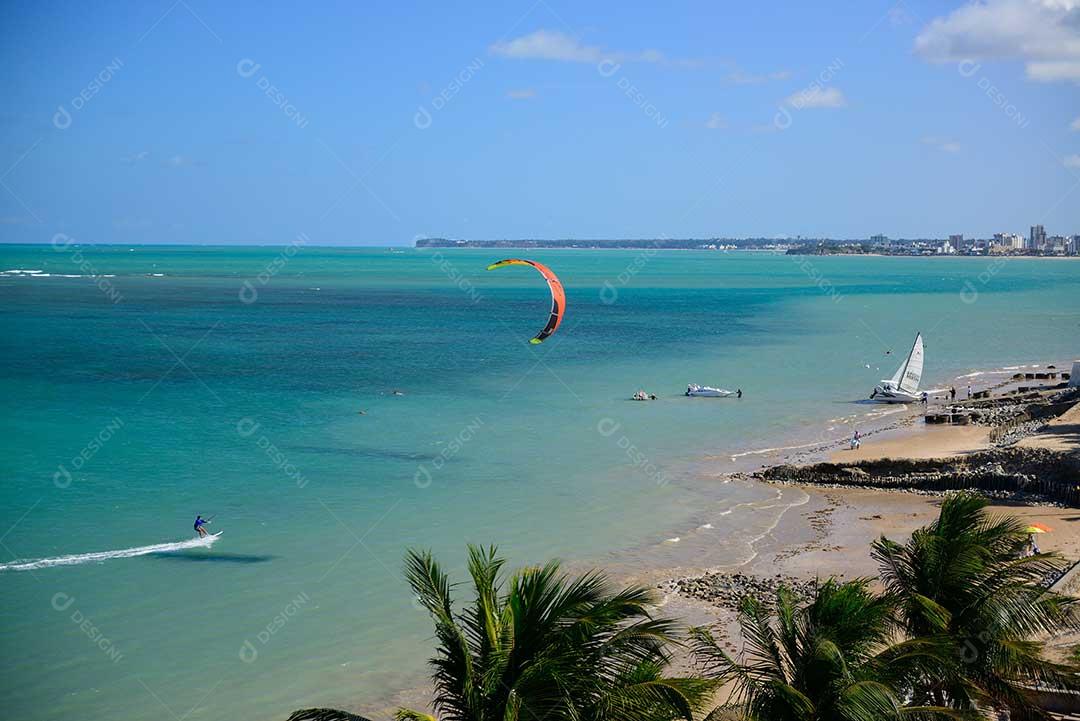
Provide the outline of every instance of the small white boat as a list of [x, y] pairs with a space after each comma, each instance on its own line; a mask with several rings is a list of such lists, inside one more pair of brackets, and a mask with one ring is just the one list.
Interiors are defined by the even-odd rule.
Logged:
[[870, 396], [871, 400], [888, 403], [915, 403], [921, 401], [922, 395], [918, 390], [921, 380], [924, 362], [924, 347], [921, 332], [916, 337], [910, 353], [890, 380], [882, 380]]
[[729, 390], [694, 384], [690, 384], [687, 388], [685, 395], [693, 397], [728, 397], [736, 394]]

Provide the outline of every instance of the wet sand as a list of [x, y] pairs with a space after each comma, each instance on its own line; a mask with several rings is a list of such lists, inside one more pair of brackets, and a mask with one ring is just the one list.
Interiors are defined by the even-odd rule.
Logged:
[[989, 448], [990, 428], [979, 426], [939, 426], [917, 423], [909, 427], [886, 432], [877, 437], [864, 441], [858, 449], [851, 450], [846, 448], [834, 452], [828, 457], [829, 462], [839, 463], [888, 458], [925, 459], [968, 454]]

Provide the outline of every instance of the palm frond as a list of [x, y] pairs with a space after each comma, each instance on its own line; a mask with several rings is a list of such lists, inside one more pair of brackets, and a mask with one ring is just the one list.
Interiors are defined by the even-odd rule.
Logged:
[[294, 712], [288, 717], [287, 721], [371, 721], [365, 717], [335, 709], [325, 708], [311, 708], [299, 710]]

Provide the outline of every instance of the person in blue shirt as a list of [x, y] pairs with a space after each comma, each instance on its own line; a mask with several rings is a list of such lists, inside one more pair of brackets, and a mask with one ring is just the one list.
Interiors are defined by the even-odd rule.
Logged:
[[204, 527], [209, 521], [202, 518], [201, 515], [197, 515], [194, 524], [194, 529], [198, 534], [200, 538], [205, 537], [209, 534]]

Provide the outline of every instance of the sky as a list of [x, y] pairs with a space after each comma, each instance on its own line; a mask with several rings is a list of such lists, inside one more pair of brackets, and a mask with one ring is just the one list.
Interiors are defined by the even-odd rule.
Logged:
[[985, 237], [1042, 223], [1050, 234], [1080, 234], [1080, 0], [982, 0], [978, 2], [771, 2], [582, 3], [558, 0], [452, 3], [372, 2], [273, 3], [160, 0], [91, 3], [7, 0], [0, 7], [0, 242], [47, 243], [60, 232], [80, 243], [288, 244], [298, 237], [323, 245], [411, 245], [418, 237], [501, 238], [869, 237]]

